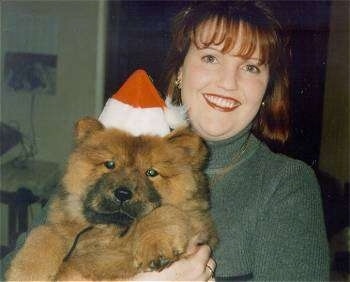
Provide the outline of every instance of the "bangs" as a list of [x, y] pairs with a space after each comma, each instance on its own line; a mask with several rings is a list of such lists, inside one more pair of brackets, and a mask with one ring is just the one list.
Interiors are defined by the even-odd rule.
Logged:
[[201, 23], [197, 28], [192, 30], [191, 40], [195, 45], [199, 49], [205, 48], [211, 45], [222, 45], [221, 51], [224, 53], [230, 52], [235, 46], [239, 38], [240, 47], [235, 55], [248, 59], [253, 55], [256, 50], [258, 50], [260, 64], [270, 64], [270, 58], [274, 57], [269, 54], [276, 48], [273, 48], [275, 44], [274, 36], [268, 32], [256, 26], [254, 26], [242, 20], [228, 20], [224, 17], [215, 17]]

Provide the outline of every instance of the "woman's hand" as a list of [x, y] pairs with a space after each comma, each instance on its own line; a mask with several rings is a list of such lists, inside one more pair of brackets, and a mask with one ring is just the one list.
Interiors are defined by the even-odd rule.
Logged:
[[213, 275], [216, 265], [214, 260], [211, 257], [210, 259], [211, 251], [210, 247], [206, 245], [199, 246], [195, 246], [191, 245], [193, 246], [189, 246], [187, 253], [189, 254], [188, 257], [175, 262], [170, 266], [160, 272], [147, 272], [141, 273], [135, 276], [132, 280], [135, 281], [210, 281], [214, 281]]

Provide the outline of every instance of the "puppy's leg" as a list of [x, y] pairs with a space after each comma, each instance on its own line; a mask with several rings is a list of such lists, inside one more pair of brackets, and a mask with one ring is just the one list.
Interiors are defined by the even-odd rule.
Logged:
[[132, 257], [129, 251], [124, 252], [123, 248], [117, 248], [115, 249], [110, 249], [102, 250], [99, 252], [73, 258], [66, 263], [63, 263], [56, 278], [57, 281], [117, 281], [119, 280], [124, 281], [134, 276], [137, 272], [132, 263]]
[[132, 242], [133, 227], [130, 227], [129, 232], [123, 236], [119, 237], [120, 232], [117, 227], [107, 227], [96, 227], [89, 232], [82, 236], [73, 253], [67, 261], [63, 262], [56, 277], [56, 280], [63, 281], [82, 281], [87, 280], [91, 281], [114, 280], [121, 278], [124, 280], [133, 276], [137, 273], [137, 269], [133, 268], [132, 252], [131, 248]]
[[74, 267], [69, 264], [63, 264], [59, 271], [58, 275], [55, 277], [55, 281], [90, 281], [93, 279], [88, 279], [82, 275], [80, 271], [77, 271]]
[[32, 230], [23, 246], [12, 261], [9, 270], [5, 273], [6, 280], [15, 281], [46, 281], [53, 280], [58, 270], [67, 251], [68, 247], [63, 237], [56, 232], [52, 225], [43, 225]]
[[190, 239], [191, 227], [185, 213], [175, 207], [169, 206], [162, 206], [143, 218], [137, 224], [134, 234], [134, 263], [136, 267], [145, 271], [150, 270], [160, 270], [167, 266], [179, 258], [185, 252]]

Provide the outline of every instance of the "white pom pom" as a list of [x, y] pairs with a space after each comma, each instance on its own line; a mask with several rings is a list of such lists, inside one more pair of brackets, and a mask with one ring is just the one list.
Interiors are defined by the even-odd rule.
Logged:
[[165, 101], [166, 106], [167, 106], [164, 111], [165, 115], [165, 119], [166, 119], [171, 129], [175, 129], [181, 127], [185, 127], [189, 124], [187, 116], [187, 108], [184, 106], [177, 106], [172, 104], [171, 102], [171, 98], [168, 96]]

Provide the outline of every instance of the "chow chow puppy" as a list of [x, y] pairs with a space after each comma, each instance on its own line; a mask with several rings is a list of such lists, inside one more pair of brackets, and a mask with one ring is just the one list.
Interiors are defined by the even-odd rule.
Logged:
[[164, 137], [148, 136], [135, 137], [116, 129], [106, 129], [97, 119], [85, 118], [77, 122], [75, 130], [76, 147], [70, 156], [65, 174], [62, 180], [62, 188], [51, 203], [46, 224], [32, 230], [22, 248], [13, 260], [6, 274], [7, 280], [115, 280], [129, 278], [142, 271], [160, 270], [184, 256], [189, 241], [196, 237], [200, 243], [206, 243], [213, 247], [217, 240], [213, 223], [209, 211], [209, 192], [206, 180], [201, 170], [207, 155], [206, 148], [201, 139], [187, 128], [176, 130]]

